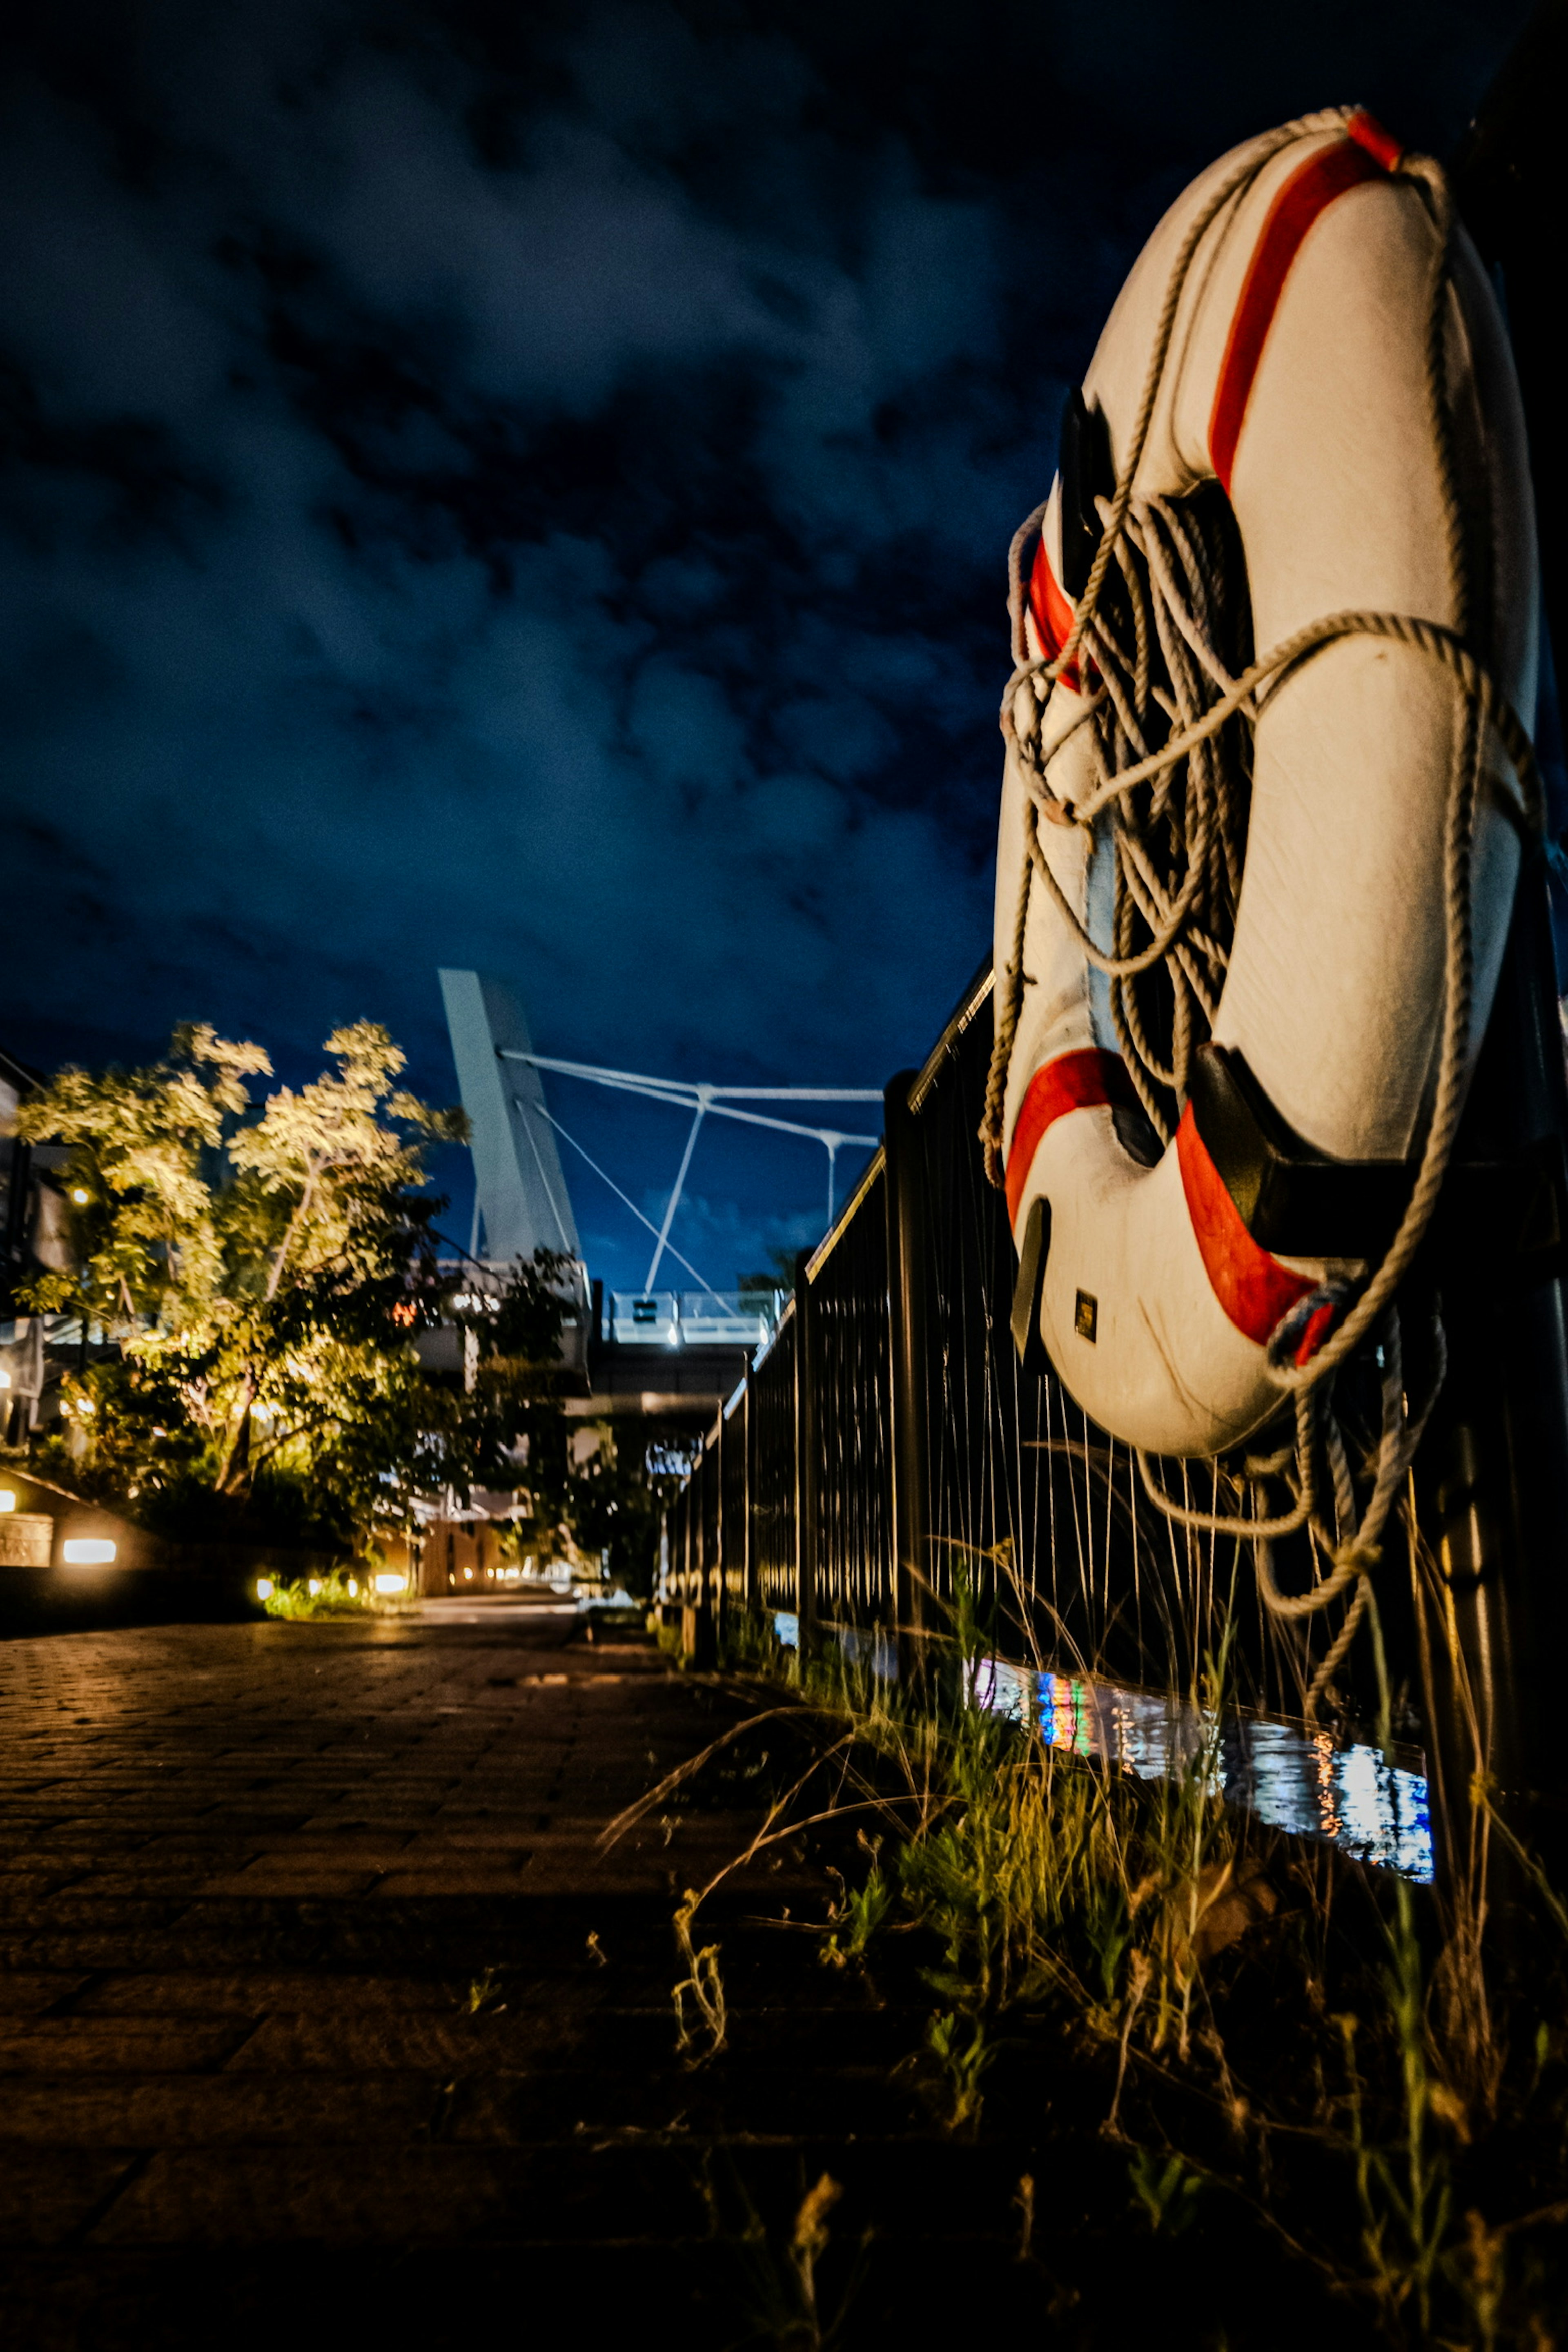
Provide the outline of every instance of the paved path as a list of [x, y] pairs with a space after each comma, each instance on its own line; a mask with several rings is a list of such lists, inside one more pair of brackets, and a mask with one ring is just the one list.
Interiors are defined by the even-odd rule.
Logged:
[[[864, 1868], [843, 1849], [783, 1853], [710, 1906], [730, 2011], [727, 2049], [693, 2069], [675, 2042], [673, 1913], [681, 1893], [741, 1850], [763, 1780], [738, 1761], [606, 1852], [604, 1823], [739, 1714], [739, 1699], [673, 1672], [649, 1645], [586, 1646], [568, 1616], [456, 1601], [402, 1622], [148, 1628], [0, 1642], [0, 2352], [426, 2352], [642, 2347], [810, 2346], [788, 2244], [803, 2196], [826, 2171], [842, 2188], [819, 2277], [826, 2319], [851, 2297], [837, 2347], [947, 2347], [983, 2334], [1110, 2352], [1150, 2334], [1167, 2349], [1316, 2347], [1325, 2329], [1322, 2299], [1300, 2271], [1253, 2288], [1228, 2208], [1176, 2242], [1152, 2238], [1131, 2204], [1125, 2151], [1104, 2138], [1105, 2069], [1075, 2079], [1049, 2017], [1011, 2021], [975, 2146], [945, 2137], [923, 2100], [919, 2061], [936, 1948], [895, 1935], [875, 1960], [876, 1985], [817, 1965], [831, 1862]], [[1034, 2183], [1029, 2260], [1019, 2261], [1021, 2177]], [[771, 1771], [794, 1769], [774, 1728]]]
[[649, 1646], [566, 1646], [571, 1619], [452, 1605], [416, 1622], [142, 1629], [0, 1643], [5, 1918], [0, 1933], [0, 2335], [7, 2352], [92, 2352], [346, 2340], [468, 2346], [507, 2309], [506, 2342], [618, 2344], [634, 2315], [664, 2307], [687, 2345], [738, 2343], [779, 2298], [744, 2242], [753, 2212], [778, 2233], [825, 2166], [847, 2185], [840, 2222], [858, 2229], [875, 2201], [881, 2242], [941, 2233], [1006, 2253], [1016, 2158], [952, 2148], [923, 2126], [895, 2061], [919, 2040], [920, 2021], [872, 2011], [864, 1991], [815, 1966], [815, 1941], [743, 1924], [759, 1908], [823, 1917], [826, 1884], [812, 1862], [789, 1856], [730, 1904], [723, 1937], [732, 2051], [717, 2067], [689, 2072], [674, 2045], [672, 1911], [682, 1888], [734, 1853], [752, 1822], [744, 1811], [679, 1810], [605, 1853], [597, 1838], [607, 1818], [713, 1735], [728, 1703], [672, 1672]]

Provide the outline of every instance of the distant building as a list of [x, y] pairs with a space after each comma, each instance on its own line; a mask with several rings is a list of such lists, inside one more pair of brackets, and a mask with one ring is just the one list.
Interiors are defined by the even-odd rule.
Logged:
[[20, 1444], [52, 1411], [63, 1363], [57, 1350], [80, 1330], [74, 1318], [29, 1314], [16, 1298], [17, 1288], [43, 1271], [67, 1271], [71, 1265], [67, 1205], [60, 1178], [68, 1154], [62, 1145], [29, 1145], [16, 1137], [16, 1118], [22, 1100], [43, 1083], [42, 1074], [0, 1047], [0, 1444]]

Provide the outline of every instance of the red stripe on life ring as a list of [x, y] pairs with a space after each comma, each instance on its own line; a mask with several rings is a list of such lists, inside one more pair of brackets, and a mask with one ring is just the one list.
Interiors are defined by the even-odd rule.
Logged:
[[1253, 252], [1219, 373], [1209, 429], [1210, 459], [1215, 475], [1228, 494], [1246, 411], [1262, 353], [1289, 270], [1310, 229], [1329, 205], [1350, 187], [1383, 175], [1403, 152], [1373, 118], [1362, 112], [1350, 119], [1347, 138], [1311, 155], [1277, 193]]
[[1348, 135], [1361, 145], [1387, 173], [1396, 170], [1405, 152], [1405, 146], [1365, 109], [1357, 109], [1345, 124]]
[[1015, 1222], [1034, 1158], [1046, 1131], [1058, 1118], [1080, 1108], [1105, 1106], [1140, 1107], [1136, 1093], [1121, 1055], [1098, 1047], [1067, 1053], [1044, 1065], [1031, 1078], [1017, 1118], [1006, 1167], [1006, 1192], [1010, 1221]]
[[1190, 1104], [1183, 1113], [1176, 1138], [1179, 1162], [1191, 1224], [1214, 1295], [1235, 1327], [1259, 1344], [1266, 1344], [1282, 1317], [1315, 1288], [1313, 1282], [1279, 1263], [1253, 1239], [1196, 1129]]
[[[1069, 637], [1076, 616], [1074, 608], [1056, 580], [1047, 554], [1045, 537], [1042, 531], [1031, 572], [1029, 604], [1043, 656], [1048, 661], [1055, 659]], [[1063, 675], [1063, 682], [1076, 691], [1079, 686], [1079, 673], [1076, 662]]]

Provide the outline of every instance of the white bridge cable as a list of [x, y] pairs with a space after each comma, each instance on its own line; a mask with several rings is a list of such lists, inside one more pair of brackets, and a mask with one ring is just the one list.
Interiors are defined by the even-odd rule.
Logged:
[[499, 1056], [559, 1074], [585, 1079], [671, 1107], [694, 1110], [700, 1106], [715, 1115], [815, 1140], [830, 1150], [846, 1143], [875, 1148], [880, 1137], [843, 1133], [731, 1108], [728, 1097], [740, 1097], [749, 1099], [882, 1101], [881, 1093], [868, 1089], [728, 1088], [700, 1083], [658, 1079], [523, 1054], [514, 1049], [497, 1048]]
[[827, 1216], [830, 1226], [836, 1212], [837, 1154], [845, 1144], [875, 1150], [880, 1138], [819, 1128], [732, 1107], [737, 1100], [882, 1103], [880, 1090], [836, 1087], [725, 1087], [659, 1077], [542, 1055], [514, 1048], [496, 1047], [498, 1059], [521, 1063], [534, 1069], [581, 1079], [693, 1113], [692, 1125], [660, 1230], [643, 1218], [658, 1242], [644, 1288], [650, 1291], [680, 1199], [700, 1127], [708, 1114], [818, 1142], [828, 1154]]
[[654, 1250], [644, 1286], [645, 1293], [651, 1293], [677, 1209], [679, 1202], [700, 1129], [709, 1107], [707, 1102], [699, 1097], [679, 1165], [666, 1207], [662, 1224], [657, 1234]]
[[[552, 1127], [584, 1160], [589, 1167], [609, 1188], [639, 1223], [657, 1236], [658, 1229], [654, 1223], [546, 1108], [542, 1104], [533, 1106]], [[690, 1275], [703, 1291], [714, 1298], [721, 1296], [674, 1245], [667, 1243], [668, 1253]]]
[[527, 1053], [512, 1048], [497, 1048], [499, 1057], [560, 1074], [641, 1089], [658, 1089], [669, 1096], [691, 1100], [700, 1093], [726, 1099], [883, 1102], [881, 1089], [809, 1087], [773, 1087], [718, 1086], [648, 1076]]

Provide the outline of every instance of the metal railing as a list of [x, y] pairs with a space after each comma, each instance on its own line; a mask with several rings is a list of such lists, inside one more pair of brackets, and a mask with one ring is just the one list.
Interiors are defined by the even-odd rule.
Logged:
[[[1246, 1657], [1250, 1695], [1264, 1705], [1300, 1706], [1302, 1652], [1281, 1644], [1261, 1610], [1243, 1546], [1176, 1528], [1143, 1495], [1131, 1450], [1089, 1420], [1052, 1372], [1021, 1364], [1009, 1329], [1016, 1262], [1004, 1197], [986, 1182], [977, 1139], [991, 1042], [989, 965], [970, 984], [923, 1069], [887, 1088], [883, 1142], [822, 1244], [799, 1263], [795, 1296], [706, 1441], [671, 1513], [669, 1597], [696, 1607], [745, 1607], [795, 1616], [803, 1643], [827, 1625], [881, 1629], [916, 1639], [948, 1618], [961, 1586], [1007, 1651], [1192, 1690], [1225, 1622]], [[1225, 1507], [1222, 1468], [1197, 1463], [1166, 1465], [1178, 1495], [1203, 1510]]]

